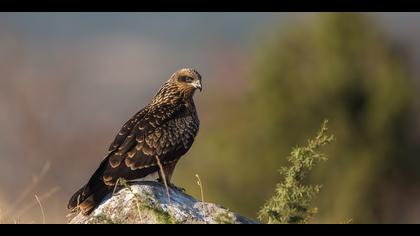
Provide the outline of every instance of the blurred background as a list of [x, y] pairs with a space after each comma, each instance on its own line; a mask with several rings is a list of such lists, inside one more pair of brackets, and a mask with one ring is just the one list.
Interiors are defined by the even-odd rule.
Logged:
[[260, 207], [274, 192], [275, 184], [282, 180], [278, 172], [294, 145], [302, 145], [316, 133], [324, 119], [329, 119], [331, 131], [337, 138], [326, 150], [329, 160], [316, 167], [308, 181], [324, 185], [314, 204], [320, 211], [312, 221], [318, 223], [341, 223], [350, 220], [355, 223], [420, 223], [420, 113], [419, 108], [420, 40], [419, 13], [132, 13], [0, 13], [0, 220], [4, 222], [43, 223], [42, 213], [34, 195], [40, 199], [48, 223], [66, 223], [66, 203], [72, 193], [87, 181], [106, 153], [108, 146], [124, 122], [149, 102], [159, 87], [176, 70], [183, 67], [194, 67], [202, 74], [204, 90], [195, 96], [201, 123], [200, 131], [191, 150], [178, 164], [173, 181], [195, 197], [200, 199], [200, 190], [194, 175], [198, 173], [203, 183], [205, 200], [216, 203], [254, 219]]

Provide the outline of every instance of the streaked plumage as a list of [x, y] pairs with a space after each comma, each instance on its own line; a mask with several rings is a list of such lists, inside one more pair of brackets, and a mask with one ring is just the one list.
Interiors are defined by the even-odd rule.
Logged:
[[89, 214], [103, 199], [107, 194], [113, 190], [117, 180], [122, 177], [127, 180], [140, 179], [157, 176], [162, 180], [156, 157], [158, 158], [163, 167], [167, 182], [169, 183], [174, 169], [177, 162], [190, 148], [199, 129], [199, 121], [193, 99], [194, 91], [201, 88], [201, 75], [193, 69], [181, 69], [173, 74], [168, 81], [164, 83], [155, 96], [151, 103], [138, 112], [129, 120], [123, 126], [110, 146], [108, 154], [85, 186], [75, 193], [69, 201], [68, 208], [72, 210], [80, 210], [85, 214]]

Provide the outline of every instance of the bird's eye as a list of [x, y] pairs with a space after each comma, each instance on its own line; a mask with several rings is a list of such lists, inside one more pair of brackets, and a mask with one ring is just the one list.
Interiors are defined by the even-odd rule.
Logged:
[[186, 76], [182, 77], [181, 76], [181, 81], [186, 83], [190, 83], [194, 80], [190, 77]]

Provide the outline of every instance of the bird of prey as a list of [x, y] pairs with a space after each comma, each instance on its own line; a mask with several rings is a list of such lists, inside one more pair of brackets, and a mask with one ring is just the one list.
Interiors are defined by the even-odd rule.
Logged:
[[199, 121], [193, 98], [196, 89], [202, 90], [201, 76], [195, 69], [185, 68], [177, 71], [162, 86], [149, 104], [138, 112], [124, 124], [109, 147], [108, 153], [87, 183], [71, 197], [67, 207], [72, 211], [80, 211], [85, 215], [89, 215], [108, 193], [112, 192], [119, 178], [127, 180], [151, 180], [164, 181], [170, 184], [170, 180], [176, 164], [179, 160], [190, 148], [199, 129]]

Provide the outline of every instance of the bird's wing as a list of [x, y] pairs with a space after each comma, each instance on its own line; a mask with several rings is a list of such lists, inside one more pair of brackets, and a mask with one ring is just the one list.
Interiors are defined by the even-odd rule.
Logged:
[[122, 126], [118, 133], [109, 147], [108, 151], [110, 153], [118, 149], [123, 143], [127, 138], [132, 131], [133, 129], [140, 120], [144, 117], [148, 110], [148, 106], [145, 107], [138, 112]]
[[136, 122], [127, 135], [124, 131], [121, 136], [125, 135], [124, 141], [116, 142], [118, 146], [107, 158], [108, 164], [103, 174], [103, 178], [106, 184], [113, 185], [119, 177], [128, 179], [144, 177], [157, 168], [157, 156], [163, 165], [168, 164], [176, 160], [185, 153], [192, 144], [194, 138], [198, 128], [191, 116], [184, 116], [186, 107], [183, 105], [160, 105], [162, 106], [152, 107]]

